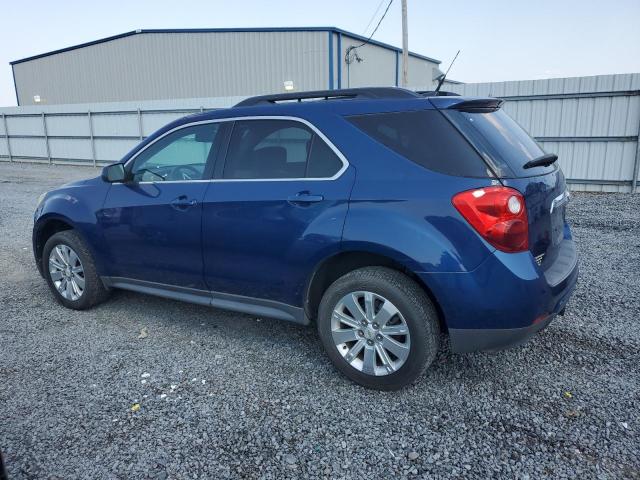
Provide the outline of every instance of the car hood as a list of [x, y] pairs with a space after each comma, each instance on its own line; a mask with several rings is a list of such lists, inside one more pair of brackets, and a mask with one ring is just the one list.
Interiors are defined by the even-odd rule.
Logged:
[[96, 182], [100, 180], [100, 177], [96, 177], [94, 178], [84, 179], [71, 182], [65, 184], [57, 188], [60, 188], [58, 189], [66, 188], [70, 188], [93, 184], [98, 183]]

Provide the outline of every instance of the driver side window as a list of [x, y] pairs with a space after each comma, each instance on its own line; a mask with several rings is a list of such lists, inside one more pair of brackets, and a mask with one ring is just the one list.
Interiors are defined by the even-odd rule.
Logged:
[[183, 181], [203, 179], [206, 164], [209, 158], [213, 159], [213, 147], [216, 136], [220, 127], [220, 123], [210, 123], [183, 128], [164, 137], [153, 144], [136, 157], [131, 170], [132, 180], [138, 182]]

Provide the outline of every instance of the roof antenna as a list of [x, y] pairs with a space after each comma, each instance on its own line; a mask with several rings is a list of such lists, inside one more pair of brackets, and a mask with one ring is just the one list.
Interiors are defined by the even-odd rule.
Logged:
[[458, 56], [460, 52], [460, 50], [459, 49], [452, 61], [445, 73], [440, 76], [438, 84], [434, 92], [434, 96], [438, 96], [439, 92], [439, 91], [447, 76], [451, 68]]

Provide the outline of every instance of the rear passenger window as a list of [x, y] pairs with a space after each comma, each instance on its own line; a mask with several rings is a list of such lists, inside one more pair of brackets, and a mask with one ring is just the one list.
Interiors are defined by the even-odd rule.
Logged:
[[484, 161], [454, 126], [449, 123], [440, 112], [433, 110], [370, 114], [346, 117], [349, 121], [373, 138], [395, 152], [420, 165], [434, 171], [450, 175], [470, 177], [489, 177], [493, 176]]
[[306, 178], [328, 178], [334, 176], [343, 166], [342, 162], [331, 148], [320, 137], [316, 135], [313, 140], [310, 157], [309, 156]]
[[324, 141], [305, 125], [299, 122], [287, 120], [243, 120], [235, 122], [226, 159], [223, 178], [232, 179], [275, 179], [298, 178], [329, 178], [339, 171], [343, 164]]

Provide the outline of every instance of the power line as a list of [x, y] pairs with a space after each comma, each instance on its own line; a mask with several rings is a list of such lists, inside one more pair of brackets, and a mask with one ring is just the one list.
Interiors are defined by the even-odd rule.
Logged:
[[384, 12], [370, 36], [364, 42], [359, 45], [355, 46], [351, 46], [346, 49], [345, 54], [344, 60], [347, 66], [347, 86], [350, 87], [350, 65], [354, 60], [351, 55], [353, 51], [356, 62], [361, 62], [363, 58], [360, 58], [355, 50], [369, 43], [372, 38], [378, 29], [380, 25], [384, 19], [390, 7], [394, 0], [390, 0]]
[[370, 42], [370, 41], [376, 32], [386, 15], [389, 10], [390, 7], [394, 0], [390, 0], [382, 16], [378, 22], [375, 28], [369, 37], [361, 44], [357, 46], [350, 47], [349, 51], [363, 46]]
[[370, 19], [368, 23], [363, 32], [363, 36], [367, 34], [366, 33], [376, 17], [385, 0], [380, 0], [380, 1], [376, 9]]

